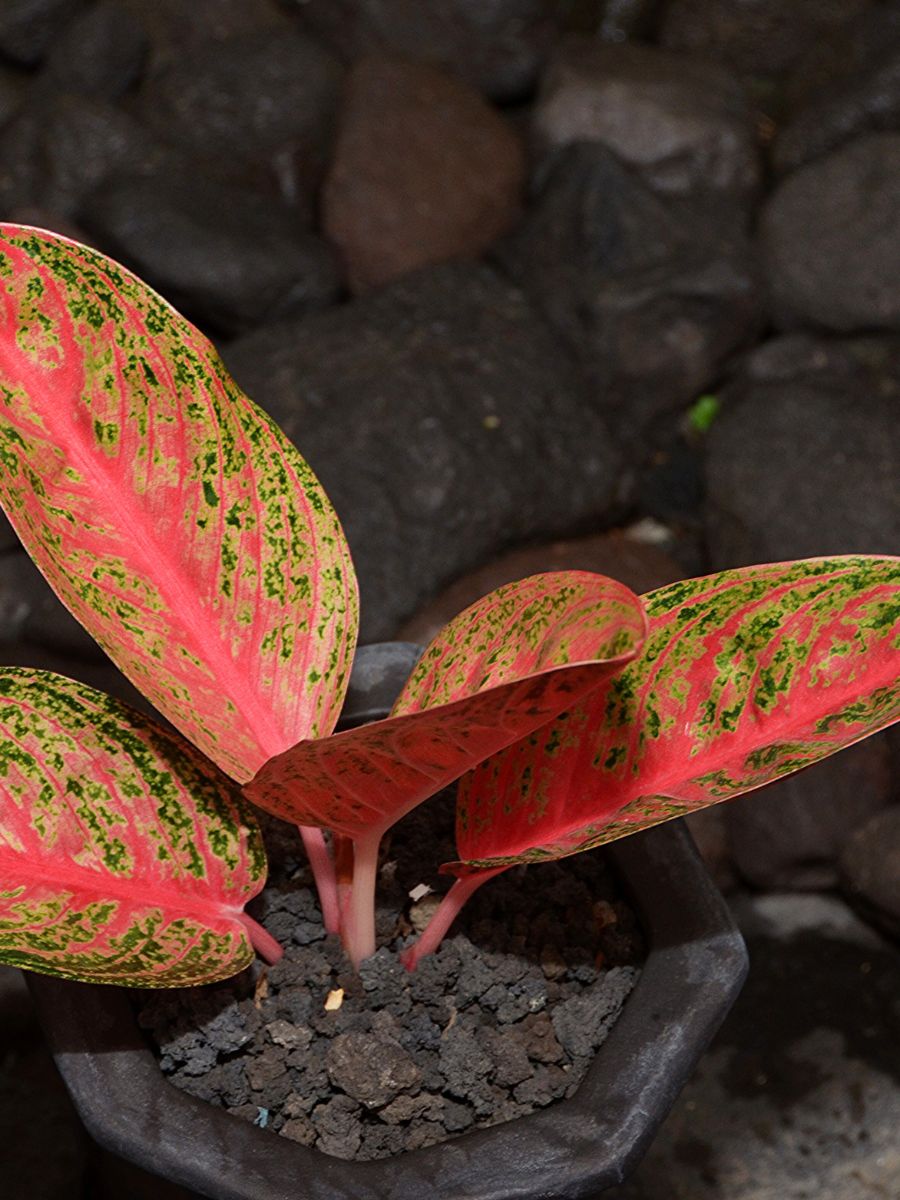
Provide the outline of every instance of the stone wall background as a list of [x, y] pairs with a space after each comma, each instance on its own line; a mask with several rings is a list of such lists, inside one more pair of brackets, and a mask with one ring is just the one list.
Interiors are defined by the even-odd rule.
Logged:
[[[321, 477], [346, 525], [362, 583], [363, 639], [418, 638], [493, 585], [538, 570], [574, 565], [619, 576], [642, 591], [682, 575], [757, 561], [848, 551], [898, 553], [900, 539], [900, 3], [892, 0], [321, 0], [5, 0], [0, 6], [0, 217], [56, 230], [95, 245], [137, 271], [211, 335], [240, 384], [284, 426]], [[697, 818], [694, 833], [722, 884], [743, 894], [786, 896], [760, 940], [797, 936], [789, 915], [808, 902], [855, 907], [868, 937], [900, 932], [900, 740], [884, 734], [796, 778]], [[4, 522], [0, 526], [0, 647], [5, 661], [50, 666], [135, 699], [133, 692], [51, 594]], [[862, 1073], [874, 1106], [856, 1122], [874, 1149], [849, 1174], [808, 1137], [809, 1178], [828, 1178], [836, 1200], [900, 1194], [900, 1167], [872, 1133], [897, 1103], [897, 1090]], [[627, 1195], [654, 1198], [673, 1161], [690, 1199], [808, 1195], [715, 1164], [715, 1153], [685, 1147], [682, 1135]], [[49, 1179], [38, 1155], [28, 1197], [74, 1195]], [[837, 1079], [843, 1050], [825, 1037], [810, 1052]], [[815, 937], [834, 940], [830, 912], [816, 908]], [[879, 1026], [885, 1037], [900, 1017], [886, 994]], [[11, 1099], [0, 1123], [18, 1128], [22, 1118]]]

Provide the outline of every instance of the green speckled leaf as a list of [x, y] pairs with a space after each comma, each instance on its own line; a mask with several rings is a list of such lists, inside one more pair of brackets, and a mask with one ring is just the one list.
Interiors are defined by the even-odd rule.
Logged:
[[243, 905], [263, 887], [266, 866], [261, 836], [230, 781], [182, 739], [141, 714], [91, 688], [50, 673], [18, 668], [0, 668], [0, 962], [68, 978], [133, 986], [180, 986], [225, 978], [243, 969], [253, 957]]
[[357, 587], [346, 543], [336, 516], [307, 464], [272, 421], [238, 390], [206, 338], [131, 273], [95, 251], [49, 233], [4, 224], [0, 229], [0, 500], [23, 543], [62, 600], [134, 683], [190, 740], [235, 779], [246, 782], [265, 760], [301, 739], [330, 734], [341, 708], [357, 632]]
[[900, 558], [853, 556], [745, 568], [673, 584], [644, 596], [651, 629], [641, 652], [617, 677], [607, 681], [586, 701], [477, 768], [460, 782], [457, 836], [460, 862], [445, 867], [457, 874], [572, 854], [754, 789], [808, 765], [900, 719]]

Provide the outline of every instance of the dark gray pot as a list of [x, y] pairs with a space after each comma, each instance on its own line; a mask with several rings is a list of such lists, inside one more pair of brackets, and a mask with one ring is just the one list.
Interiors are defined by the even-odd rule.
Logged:
[[[681, 822], [673, 822], [612, 844], [606, 851], [643, 922], [650, 950], [639, 983], [575, 1096], [519, 1120], [466, 1134], [442, 1144], [371, 1163], [345, 1163], [272, 1134], [179, 1091], [165, 1080], [137, 1025], [125, 990], [30, 975], [29, 983], [53, 1056], [88, 1131], [100, 1146], [158, 1178], [143, 1194], [135, 1176], [124, 1179], [122, 1164], [106, 1167], [112, 1195], [176, 1196], [184, 1187], [212, 1200], [584, 1200], [623, 1180], [634, 1168], [731, 1005], [746, 975], [747, 963], [744, 943]], [[355, 662], [344, 722], [347, 726], [384, 714], [415, 660], [418, 649], [402, 643], [361, 648]], [[161, 1190], [160, 1178], [180, 1187]]]

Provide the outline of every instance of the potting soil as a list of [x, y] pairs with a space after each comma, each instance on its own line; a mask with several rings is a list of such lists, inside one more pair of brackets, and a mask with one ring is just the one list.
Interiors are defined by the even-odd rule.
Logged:
[[[339, 1158], [373, 1159], [429, 1145], [473, 1128], [511, 1120], [573, 1093], [614, 1023], [639, 974], [643, 940], [637, 923], [600, 851], [510, 871], [487, 882], [471, 900], [438, 951], [408, 973], [397, 958], [449, 882], [433, 868], [452, 857], [453, 794], [443, 794], [413, 813], [385, 839], [380, 869], [377, 920], [379, 951], [354, 974], [336, 937], [326, 937], [299, 838], [292, 828], [274, 820], [265, 826], [270, 862], [269, 884], [250, 910], [284, 946], [284, 960], [269, 968], [258, 962], [225, 984], [136, 995], [140, 1020], [158, 1051], [161, 1068], [173, 1084], [258, 1125]], [[414, 900], [409, 894], [423, 883], [436, 892]]]

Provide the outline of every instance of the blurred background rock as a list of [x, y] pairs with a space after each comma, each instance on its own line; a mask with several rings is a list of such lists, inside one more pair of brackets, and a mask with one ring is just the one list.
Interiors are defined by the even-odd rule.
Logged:
[[[900, 1], [883, 0], [348, 0], [4, 0], [0, 5], [0, 216], [86, 240], [133, 268], [210, 334], [239, 383], [281, 422], [323, 480], [345, 524], [361, 577], [364, 639], [427, 638], [444, 619], [493, 586], [534, 571], [572, 567], [604, 571], [644, 591], [677, 577], [756, 561], [845, 552], [898, 553], [900, 541]], [[643, 1200], [788, 1200], [814, 1194], [844, 1200], [900, 1195], [900, 1162], [888, 1142], [900, 1108], [896, 984], [900, 901], [900, 740], [885, 734], [765, 792], [693, 818], [694, 836], [753, 937], [754, 973], [744, 1000], [625, 1196]], [[2, 974], [0, 1191], [32, 1200], [79, 1196], [86, 1144], [50, 1069], [16, 975]], [[51, 667], [141, 702], [56, 599], [0, 522], [0, 649], [5, 661]], [[805, 1026], [768, 1019], [769, 1009], [803, 1004], [823, 996]], [[29, 1112], [54, 1122], [52, 1157], [31, 1146]], [[856, 1009], [866, 1010], [870, 1040], [858, 1039]]]

